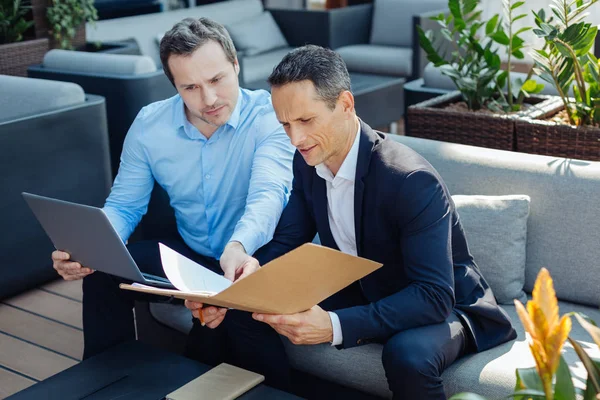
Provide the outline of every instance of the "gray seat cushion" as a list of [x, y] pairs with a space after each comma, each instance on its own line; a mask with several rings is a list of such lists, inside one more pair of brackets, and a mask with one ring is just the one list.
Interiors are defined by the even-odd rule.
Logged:
[[168, 31], [178, 22], [189, 17], [195, 18], [206, 17], [225, 25], [228, 25], [244, 21], [258, 15], [263, 12], [263, 3], [259, 0], [229, 0], [191, 8], [183, 8], [178, 10], [119, 18], [98, 21], [94, 24], [86, 23], [86, 37], [88, 41], [117, 41], [126, 38], [134, 37], [138, 43], [142, 54], [150, 56], [157, 66], [161, 66], [158, 46], [156, 40], [158, 34]]
[[226, 27], [238, 51], [242, 51], [247, 56], [252, 56], [263, 53], [282, 48], [288, 48], [289, 46], [281, 31], [270, 12], [266, 11], [251, 19], [235, 24], [231, 24]]
[[[425, 87], [448, 90], [456, 90], [454, 83], [449, 77], [441, 73], [440, 69], [435, 67], [432, 63], [428, 63], [424, 70], [423, 78]], [[558, 95], [557, 91], [553, 86], [546, 82], [536, 75], [531, 76], [536, 81], [545, 85], [545, 86], [541, 93], [547, 95]], [[517, 72], [513, 72], [510, 79], [514, 80], [519, 78], [525, 80], [528, 74]]]
[[286, 54], [287, 54], [294, 48], [287, 47], [252, 56], [244, 57], [242, 67], [243, 78], [244, 82], [266, 81], [266, 80], [273, 70]]
[[370, 40], [370, 44], [405, 47], [411, 47], [413, 34], [413, 16], [421, 14], [425, 12], [438, 10], [442, 11], [447, 8], [447, 0], [424, 0], [414, 1], [392, 0], [375, 0], [374, 5], [373, 16]]
[[40, 113], [60, 108], [76, 105], [85, 102], [85, 94], [82, 88], [78, 85], [74, 83], [53, 81], [49, 80], [0, 75], [0, 115], [0, 121], [7, 121]]
[[114, 54], [71, 51], [55, 49], [46, 53], [43, 62], [43, 67], [64, 71], [72, 71], [93, 74], [122, 75], [141, 75], [156, 72], [157, 70], [156, 65], [151, 58], [147, 56]]
[[406, 77], [412, 75], [412, 50], [408, 48], [366, 44], [354, 45], [340, 47], [336, 50], [342, 57], [346, 63], [347, 67], [350, 72], [356, 72], [385, 75]]
[[[508, 313], [518, 334], [517, 339], [484, 352], [466, 356], [452, 364], [443, 375], [447, 396], [465, 391], [471, 391], [485, 396], [490, 400], [503, 398], [510, 394], [516, 382], [515, 369], [535, 366], [534, 361], [530, 353], [524, 330], [519, 320], [514, 306], [502, 306]], [[284, 344], [291, 363], [294, 368], [355, 389], [387, 398], [391, 398], [381, 359], [383, 346], [379, 344], [371, 344], [342, 350], [338, 350], [328, 344], [312, 346], [295, 346], [284, 338]], [[158, 321], [187, 334], [193, 325], [190, 312], [185, 307], [166, 304], [151, 304], [150, 309], [152, 314]], [[595, 357], [600, 356], [600, 352], [587, 333], [578, 323], [574, 321], [571, 337], [584, 343], [584, 348], [590, 350]], [[600, 313], [597, 309], [566, 302], [559, 302], [561, 315], [573, 311], [583, 312], [600, 323]], [[565, 359], [569, 363], [574, 376], [582, 378], [586, 376], [571, 345], [566, 345]]]

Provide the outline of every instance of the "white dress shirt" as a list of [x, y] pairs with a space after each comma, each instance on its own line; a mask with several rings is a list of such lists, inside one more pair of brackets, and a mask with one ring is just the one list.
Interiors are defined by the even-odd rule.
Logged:
[[[360, 136], [360, 122], [359, 124], [355, 139], [351, 148], [348, 154], [344, 160], [337, 174], [334, 176], [327, 166], [320, 164], [316, 165], [316, 174], [326, 181], [328, 208], [328, 217], [331, 233], [338, 247], [342, 252], [356, 256], [357, 252], [355, 232], [354, 205], [354, 188]], [[333, 338], [332, 345], [341, 345], [343, 341], [341, 326], [338, 315], [333, 312], [329, 312], [330, 317], [333, 328]]]

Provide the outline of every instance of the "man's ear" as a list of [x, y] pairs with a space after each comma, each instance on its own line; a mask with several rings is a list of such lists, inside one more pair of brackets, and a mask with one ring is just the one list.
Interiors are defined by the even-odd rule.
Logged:
[[234, 66], [234, 70], [237, 76], [238, 74], [239, 76], [240, 68], [239, 63], [237, 57], [235, 59]]
[[355, 110], [354, 109], [355, 105], [354, 102], [354, 98], [351, 92], [349, 91], [345, 91], [341, 93], [339, 98], [340, 104], [344, 113], [349, 115], [349, 113], [353, 115]]

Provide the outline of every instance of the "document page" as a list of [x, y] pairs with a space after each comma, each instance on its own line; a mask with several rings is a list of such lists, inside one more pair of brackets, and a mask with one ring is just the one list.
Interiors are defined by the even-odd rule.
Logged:
[[220, 292], [231, 286], [232, 282], [220, 275], [197, 263], [187, 258], [163, 244], [159, 242], [159, 247], [162, 264], [166, 275], [170, 282], [178, 289], [185, 292], [204, 293], [210, 293], [215, 294]]

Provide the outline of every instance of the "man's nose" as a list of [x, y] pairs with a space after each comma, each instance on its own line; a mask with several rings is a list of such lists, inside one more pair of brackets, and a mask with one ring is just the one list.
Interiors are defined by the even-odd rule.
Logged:
[[303, 130], [296, 127], [290, 127], [288, 130], [288, 134], [290, 139], [293, 146], [298, 147], [296, 148], [303, 146], [301, 145], [305, 142], [306, 136], [306, 135]]
[[203, 99], [202, 99], [204, 103], [207, 108], [214, 106], [217, 100], [216, 90], [209, 88], [208, 88], [204, 90], [203, 95]]

